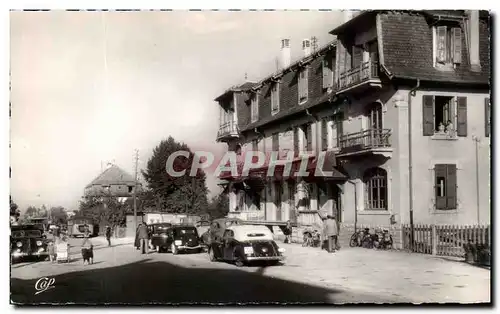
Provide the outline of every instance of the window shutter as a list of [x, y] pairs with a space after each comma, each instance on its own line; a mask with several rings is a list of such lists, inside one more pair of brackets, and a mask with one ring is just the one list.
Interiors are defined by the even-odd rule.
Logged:
[[306, 149], [309, 153], [310, 152], [312, 151], [312, 126], [313, 125], [309, 124], [306, 126], [307, 138], [307, 145]]
[[446, 26], [440, 26], [436, 27], [437, 32], [436, 37], [437, 35], [437, 45], [436, 50], [437, 62], [441, 63], [445, 63], [446, 61], [446, 30], [447, 30]]
[[272, 138], [273, 144], [272, 142], [272, 147], [273, 151], [277, 152], [278, 150], [279, 152], [279, 135], [280, 134], [277, 133], [273, 134]]
[[446, 208], [449, 209], [456, 209], [457, 207], [457, 173], [456, 165], [451, 164], [447, 164], [449, 165], [446, 165], [446, 196], [447, 204]]
[[299, 151], [299, 138], [298, 136], [299, 132], [298, 127], [295, 127], [293, 133], [293, 139], [294, 151], [294, 155], [297, 156]]
[[298, 91], [299, 100], [299, 104], [301, 102], [303, 97], [304, 97], [304, 72], [302, 69], [299, 73]]
[[323, 60], [323, 88], [326, 89], [332, 86], [332, 75], [331, 62], [327, 55]]
[[462, 137], [466, 137], [467, 135], [467, 98], [465, 97], [457, 97], [457, 135]]
[[454, 43], [453, 52], [454, 52], [453, 57], [453, 61], [456, 65], [461, 63], [462, 55], [462, 35], [461, 28], [454, 28], [452, 29], [453, 35], [453, 45]]
[[328, 118], [327, 120], [326, 118], [322, 120], [321, 127], [321, 137], [322, 145], [321, 143], [322, 150], [327, 150], [328, 148], [328, 128], [327, 130]]
[[485, 136], [488, 137], [490, 136], [490, 124], [491, 114], [490, 100], [489, 98], [485, 98]]
[[[446, 209], [447, 207], [447, 201], [446, 194], [447, 196], [448, 190], [447, 169], [446, 165], [442, 164], [436, 164], [434, 169], [435, 171], [435, 192], [436, 202], [435, 207], [436, 205], [436, 209]], [[440, 187], [438, 184], [438, 177], [445, 178], [445, 190], [444, 194], [445, 196], [439, 196], [439, 193]]]
[[428, 95], [424, 95], [423, 98], [423, 136], [432, 136], [434, 133], [434, 96]]
[[352, 67], [352, 63], [351, 63], [353, 47], [351, 46], [347, 46], [345, 52], [345, 58], [344, 63], [345, 61], [344, 71], [347, 71], [351, 69]]
[[353, 59], [352, 61], [353, 67], [357, 67], [361, 65], [362, 59], [362, 53], [363, 51], [361, 47], [357, 46], [353, 46]]
[[344, 117], [343, 113], [340, 113], [336, 115], [336, 119], [335, 124], [336, 122], [337, 140], [337, 147], [341, 148], [340, 141], [343, 134], [343, 123]]

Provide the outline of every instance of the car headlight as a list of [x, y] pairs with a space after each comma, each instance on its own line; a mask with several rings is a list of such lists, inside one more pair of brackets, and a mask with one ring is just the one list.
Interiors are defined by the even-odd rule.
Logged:
[[278, 252], [283, 253], [286, 251], [284, 248], [278, 248]]
[[42, 246], [42, 241], [38, 241], [36, 242], [37, 246]]
[[244, 251], [245, 255], [250, 255], [254, 253], [253, 247], [249, 246], [248, 247], [244, 247]]
[[174, 241], [175, 245], [182, 245], [182, 241], [180, 240], [176, 240]]
[[39, 248], [38, 252], [43, 252], [44, 250], [44, 248], [42, 247], [40, 248]]
[[22, 247], [22, 242], [17, 242], [16, 245], [18, 247]]

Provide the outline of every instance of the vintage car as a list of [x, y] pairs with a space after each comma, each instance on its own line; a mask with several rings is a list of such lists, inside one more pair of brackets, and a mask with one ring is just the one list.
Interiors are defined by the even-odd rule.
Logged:
[[173, 225], [170, 223], [156, 223], [148, 225], [148, 229], [150, 233], [151, 243], [152, 249], [160, 252], [167, 251], [171, 244], [168, 241], [167, 231]]
[[174, 255], [180, 252], [195, 252], [199, 253], [203, 250], [197, 230], [194, 226], [186, 225], [175, 225], [168, 229], [167, 233], [168, 235], [168, 240], [166, 240], [170, 242], [170, 250]]
[[208, 251], [209, 257], [211, 261], [217, 261], [222, 260], [232, 262], [239, 267], [258, 261], [263, 261], [267, 264], [277, 264], [284, 259], [283, 254], [285, 250], [279, 247], [273, 239], [273, 234], [266, 226], [256, 225], [234, 225], [229, 227], [225, 230], [221, 241], [213, 242], [209, 246]]
[[17, 261], [24, 257], [35, 257], [40, 259], [44, 259], [48, 257], [48, 250], [47, 248], [48, 244], [46, 238], [43, 234], [43, 232], [40, 228], [33, 224], [21, 225], [11, 226], [11, 262]]
[[213, 242], [220, 242], [224, 233], [224, 232], [227, 228], [232, 226], [235, 225], [243, 225], [244, 221], [238, 218], [219, 218], [221, 219], [217, 219], [213, 220], [210, 226], [208, 233], [207, 241], [207, 245], [209, 245]]
[[208, 233], [211, 224], [210, 221], [205, 220], [201, 220], [197, 222], [196, 222], [195, 226], [200, 237], [203, 244], [204, 242], [204, 244], [208, 243], [208, 237], [209, 233]]

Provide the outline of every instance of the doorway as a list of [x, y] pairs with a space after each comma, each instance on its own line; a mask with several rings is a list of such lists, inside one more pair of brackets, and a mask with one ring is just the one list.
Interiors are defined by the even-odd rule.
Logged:
[[281, 182], [276, 182], [274, 183], [275, 191], [275, 199], [274, 197], [275, 203], [274, 201], [276, 208], [276, 221], [282, 221], [282, 203], [281, 205], [282, 199], [282, 195], [283, 191]]
[[332, 214], [335, 215], [337, 222], [342, 222], [343, 220], [342, 213], [341, 192], [340, 188], [339, 187], [336, 183], [332, 182], [330, 182], [328, 191], [329, 193], [329, 197], [332, 201]]

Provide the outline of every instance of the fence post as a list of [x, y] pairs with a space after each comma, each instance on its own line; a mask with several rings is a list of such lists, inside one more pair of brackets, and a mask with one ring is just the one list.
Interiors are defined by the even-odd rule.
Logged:
[[431, 226], [432, 230], [431, 237], [432, 251], [432, 255], [437, 255], [437, 238], [436, 225], [432, 224]]

